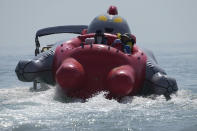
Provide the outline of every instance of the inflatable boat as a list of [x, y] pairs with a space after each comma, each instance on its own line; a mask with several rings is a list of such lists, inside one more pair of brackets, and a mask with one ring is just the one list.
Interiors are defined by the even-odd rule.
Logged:
[[[15, 71], [20, 81], [29, 82], [34, 82], [34, 88], [36, 89], [37, 83], [44, 83], [50, 85], [55, 85], [61, 88], [62, 92], [68, 97], [85, 99], [90, 97], [99, 92], [104, 91], [108, 92], [107, 98], [121, 98], [125, 96], [142, 95], [148, 95], [153, 94], [169, 96], [170, 94], [175, 93], [178, 89], [177, 84], [175, 79], [168, 76], [164, 70], [160, 68], [152, 52], [146, 49], [142, 49], [137, 46], [135, 36], [131, 33], [128, 25], [125, 19], [118, 15], [118, 9], [114, 6], [110, 6], [106, 14], [100, 15], [94, 18], [90, 25], [82, 25], [60, 26], [47, 28], [39, 30], [36, 34], [35, 43], [36, 41], [35, 57], [31, 60], [21, 60], [16, 67]], [[71, 33], [78, 34], [78, 36], [68, 41], [58, 43], [44, 47], [40, 51], [39, 37], [60, 33]]]

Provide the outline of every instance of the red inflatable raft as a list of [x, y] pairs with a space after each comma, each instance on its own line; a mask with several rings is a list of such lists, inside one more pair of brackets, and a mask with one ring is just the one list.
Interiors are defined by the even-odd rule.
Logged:
[[134, 46], [132, 54], [123, 53], [118, 46], [114, 48], [115, 47], [111, 47], [114, 40], [117, 39], [117, 36], [112, 34], [104, 34], [107, 39], [107, 44], [95, 44], [97, 43], [87, 44], [85, 43], [85, 39], [94, 37], [94, 33], [89, 34], [81, 35], [77, 37], [60, 45], [56, 48], [53, 65], [53, 71], [54, 77], [59, 85], [67, 96], [72, 97], [83, 98], [83, 99], [91, 97], [94, 94], [100, 91], [105, 91], [109, 92], [108, 97], [118, 98], [124, 96], [130, 95], [134, 95], [140, 90], [143, 85], [145, 77], [146, 56], [135, 44]]

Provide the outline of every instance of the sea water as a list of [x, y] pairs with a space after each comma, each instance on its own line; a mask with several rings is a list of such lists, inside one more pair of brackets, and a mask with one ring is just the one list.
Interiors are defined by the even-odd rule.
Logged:
[[16, 65], [20, 59], [27, 59], [33, 57], [32, 51], [17, 51], [21, 53], [13, 53], [7, 52], [1, 48], [0, 63], [0, 131], [46, 131], [63, 131], [67, 130], [98, 131], [117, 131], [121, 130], [126, 131], [152, 131], [156, 130], [163, 131], [185, 131], [183, 130], [197, 131], [197, 43], [191, 43], [163, 44], [142, 44], [139, 46], [145, 46], [153, 51], [161, 67], [165, 69], [170, 76], [176, 78], [179, 89], [177, 93], [172, 95], [172, 99], [167, 101], [162, 95], [155, 98], [131, 97], [125, 97], [121, 103], [120, 103], [115, 100], [109, 100], [104, 98], [105, 92], [102, 92], [84, 102], [80, 100], [73, 100], [69, 99], [64, 101], [58, 98], [56, 91], [56, 87], [52, 87], [45, 91], [32, 92], [30, 89], [32, 87], [32, 83], [25, 83], [18, 81], [14, 71]]

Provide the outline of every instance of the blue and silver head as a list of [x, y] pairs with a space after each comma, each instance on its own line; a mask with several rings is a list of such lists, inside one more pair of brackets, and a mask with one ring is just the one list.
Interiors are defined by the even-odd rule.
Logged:
[[122, 34], [127, 33], [131, 33], [128, 25], [126, 20], [120, 16], [118, 14], [117, 8], [114, 6], [110, 6], [110, 7], [107, 14], [100, 15], [95, 18], [94, 19], [90, 24], [88, 27], [88, 29], [87, 33], [94, 33], [98, 31], [100, 31], [104, 33], [109, 33], [113, 34], [120, 33]]

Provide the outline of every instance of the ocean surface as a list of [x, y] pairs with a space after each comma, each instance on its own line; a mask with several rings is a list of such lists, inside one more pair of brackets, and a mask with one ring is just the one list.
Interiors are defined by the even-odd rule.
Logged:
[[65, 130], [81, 131], [137, 131], [197, 131], [197, 43], [181, 43], [149, 44], [143, 43], [139, 46], [152, 49], [161, 67], [165, 69], [168, 74], [176, 79], [179, 87], [177, 94], [171, 95], [172, 99], [168, 101], [162, 96], [159, 96], [154, 99], [150, 98], [136, 97], [127, 97], [120, 103], [115, 100], [109, 100], [104, 97], [105, 92], [102, 92], [84, 102], [70, 99], [63, 101], [58, 96], [56, 92], [56, 87], [52, 87], [48, 90], [35, 92], [29, 91], [33, 83], [25, 83], [18, 81], [14, 71], [16, 65], [20, 59], [29, 59], [33, 57], [34, 50], [29, 49], [27, 50], [21, 47], [20, 50], [12, 51], [6, 50], [1, 47], [0, 52], [0, 122], [0, 131], [67, 131]]

